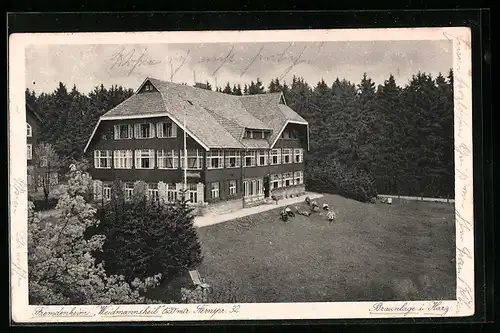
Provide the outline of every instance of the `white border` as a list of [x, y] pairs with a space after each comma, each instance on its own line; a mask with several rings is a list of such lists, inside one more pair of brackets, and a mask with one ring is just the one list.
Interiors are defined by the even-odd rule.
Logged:
[[[175, 32], [72, 33], [59, 33], [14, 34], [10, 36], [8, 48], [9, 54], [9, 167], [10, 251], [12, 319], [18, 323], [42, 322], [161, 321], [281, 319], [391, 318], [404, 317], [452, 317], [474, 315], [474, 247], [472, 161], [472, 144], [471, 69], [470, 28], [452, 28], [412, 28], [315, 30]], [[199, 305], [112, 305], [108, 310], [134, 310], [135, 314], [107, 316], [98, 313], [103, 306], [28, 306], [27, 255], [27, 207], [26, 184], [27, 179], [25, 121], [25, 47], [30, 44], [111, 44], [136, 43], [140, 44], [167, 43], [213, 43], [249, 41], [258, 42], [295, 41], [347, 41], [402, 40], [453, 40], [454, 58], [455, 130], [455, 160], [456, 172], [455, 189], [457, 261], [457, 300], [442, 301], [439, 306], [448, 308], [445, 315], [442, 311], [432, 310], [435, 301], [383, 302], [383, 307], [392, 308], [392, 311], [376, 311], [378, 302], [294, 303], [236, 304], [220, 304], [204, 305], [205, 309], [212, 309], [212, 312], [199, 312]], [[56, 315], [42, 316], [37, 314], [48, 311], [63, 311]], [[234, 306], [239, 306], [239, 311], [233, 313]]]

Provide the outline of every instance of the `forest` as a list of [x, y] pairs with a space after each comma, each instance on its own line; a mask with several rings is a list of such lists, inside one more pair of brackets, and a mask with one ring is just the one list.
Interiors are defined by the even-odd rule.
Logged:
[[[446, 75], [440, 74], [434, 77], [426, 73], [417, 73], [403, 85], [398, 85], [391, 74], [384, 82], [377, 84], [365, 74], [355, 83], [338, 78], [329, 82], [324, 80], [312, 85], [300, 77], [293, 77], [291, 82], [280, 82], [278, 78], [271, 80], [267, 86], [259, 79], [243, 86], [227, 84], [223, 87], [216, 87], [215, 91], [238, 95], [283, 92], [287, 104], [310, 123], [310, 150], [306, 158], [306, 185], [308, 190], [332, 193], [341, 193], [347, 178], [369, 183], [370, 191], [380, 194], [393, 194], [450, 198], [454, 198], [454, 176], [453, 73], [451, 69]], [[82, 159], [85, 145], [100, 116], [133, 94], [133, 90], [122, 86], [98, 87], [86, 94], [80, 92], [74, 85], [70, 92], [62, 81], [52, 93], [40, 93], [26, 89], [26, 100], [42, 117], [40, 141], [51, 143], [58, 155], [66, 161]], [[213, 89], [208, 82], [197, 86], [207, 89]]]

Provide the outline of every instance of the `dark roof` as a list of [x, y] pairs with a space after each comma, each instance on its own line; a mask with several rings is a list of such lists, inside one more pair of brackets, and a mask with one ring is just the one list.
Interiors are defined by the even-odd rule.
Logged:
[[[237, 96], [151, 78], [147, 78], [135, 94], [103, 115], [99, 121], [103, 121], [112, 119], [144, 117], [159, 115], [165, 115], [171, 118], [182, 128], [185, 116], [187, 132], [208, 148], [270, 148], [288, 121], [293, 121], [307, 124], [307, 122], [295, 112], [284, 104], [280, 104], [281, 93], [274, 93], [245, 96]], [[245, 129], [272, 131], [271, 137], [267, 140], [243, 139]], [[158, 91], [138, 93], [143, 85], [149, 81]], [[86, 148], [92, 140], [91, 136]]]
[[42, 118], [40, 114], [33, 109], [33, 107], [31, 107], [28, 103], [24, 104], [26, 105], [26, 110], [32, 113], [37, 120], [41, 122], [42, 120]]

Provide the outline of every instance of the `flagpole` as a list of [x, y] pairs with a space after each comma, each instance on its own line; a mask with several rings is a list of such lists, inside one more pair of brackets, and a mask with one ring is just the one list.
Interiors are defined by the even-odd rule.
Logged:
[[183, 124], [184, 128], [183, 133], [184, 155], [184, 191], [187, 191], [187, 149], [186, 140], [187, 142], [186, 135], [186, 129], [187, 131], [186, 124], [186, 109], [184, 106], [184, 111]]

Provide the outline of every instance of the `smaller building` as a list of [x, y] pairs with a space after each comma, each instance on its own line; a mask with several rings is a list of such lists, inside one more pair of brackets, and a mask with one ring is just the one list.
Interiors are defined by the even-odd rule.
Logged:
[[36, 170], [33, 159], [34, 151], [37, 145], [40, 125], [42, 120], [41, 116], [27, 103], [25, 105], [26, 109], [26, 113], [27, 139], [26, 137], [27, 145], [27, 158], [28, 174], [27, 178], [28, 190], [32, 192], [37, 190], [37, 179]]

